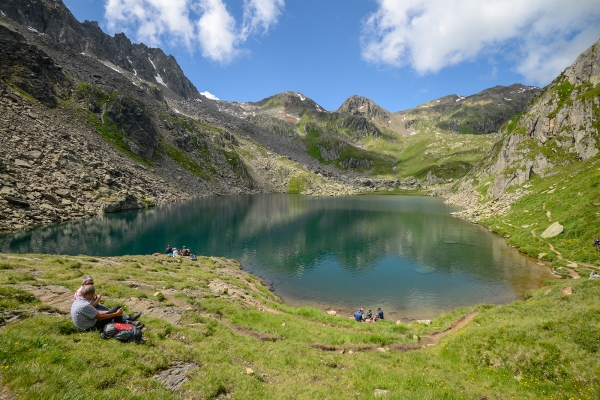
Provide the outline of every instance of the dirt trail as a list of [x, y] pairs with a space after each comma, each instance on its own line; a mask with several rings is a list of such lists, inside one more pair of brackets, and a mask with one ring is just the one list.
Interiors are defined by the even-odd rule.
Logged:
[[[576, 262], [563, 258], [562, 254], [556, 250], [552, 244], [546, 241], [544, 241], [549, 247], [551, 251], [555, 253], [558, 259], [561, 260], [568, 262], [570, 264], [578, 265], [582, 265], [586, 267], [594, 268], [594, 266], [588, 263]], [[581, 277], [580, 276], [577, 272], [572, 269], [565, 267], [564, 267], [568, 272], [569, 276], [573, 279], [578, 279]], [[533, 230], [531, 230], [532, 235], [537, 238], [537, 236], [534, 228]]]
[[474, 317], [478, 315], [479, 311], [475, 310], [467, 314], [454, 323], [450, 328], [439, 332], [435, 332], [426, 336], [422, 337], [420, 343], [410, 344], [395, 344], [391, 345], [386, 348], [382, 348], [376, 345], [369, 345], [357, 346], [350, 348], [347, 346], [333, 346], [321, 344], [312, 344], [311, 347], [327, 351], [343, 351], [345, 352], [351, 350], [354, 352], [361, 351], [382, 351], [393, 350], [405, 352], [406, 351], [417, 350], [426, 347], [432, 346], [438, 343], [440, 339], [447, 335], [455, 332], [459, 330], [471, 321]]
[[220, 320], [220, 322], [227, 326], [232, 330], [238, 333], [249, 336], [253, 337], [261, 341], [266, 341], [273, 342], [284, 339], [280, 337], [275, 335], [266, 334], [254, 331], [238, 326], [225, 320]]

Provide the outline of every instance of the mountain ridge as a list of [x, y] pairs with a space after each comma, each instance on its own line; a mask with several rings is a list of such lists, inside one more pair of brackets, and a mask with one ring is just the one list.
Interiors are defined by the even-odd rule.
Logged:
[[132, 44], [129, 38], [123, 33], [116, 34], [112, 37], [104, 33], [95, 21], [87, 21], [80, 23], [72, 14], [61, 0], [2, 0], [1, 9], [4, 15], [25, 26], [33, 32], [48, 36], [60, 44], [73, 51], [108, 61], [135, 76], [170, 90], [165, 90], [167, 96], [175, 94], [180, 97], [188, 99], [198, 98], [199, 94], [197, 89], [185, 75], [172, 55], [166, 55], [161, 49], [149, 47], [143, 44]]

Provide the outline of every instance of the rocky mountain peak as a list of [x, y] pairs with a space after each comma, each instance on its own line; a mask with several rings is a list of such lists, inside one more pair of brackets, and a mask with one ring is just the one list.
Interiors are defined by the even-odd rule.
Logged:
[[9, 18], [26, 27], [31, 31], [47, 36], [63, 46], [65, 50], [83, 54], [104, 61], [108, 61], [122, 71], [126, 71], [138, 78], [156, 85], [167, 97], [190, 99], [198, 98], [199, 94], [195, 87], [184, 74], [173, 56], [167, 56], [161, 49], [149, 48], [143, 44], [133, 44], [123, 33], [117, 34], [112, 37], [104, 33], [95, 21], [86, 21], [80, 24], [61, 0], [0, 0], [0, 10]]
[[346, 100], [336, 112], [343, 112], [355, 115], [361, 115], [369, 119], [373, 119], [387, 121], [391, 118], [391, 113], [384, 109], [368, 98], [356, 95], [353, 95]]
[[249, 104], [265, 109], [277, 107], [281, 107], [289, 112], [299, 111], [305, 109], [313, 110], [322, 112], [326, 111], [314, 101], [301, 93], [292, 91], [286, 91], [266, 98], [258, 102]]
[[573, 64], [564, 71], [564, 74], [570, 82], [574, 84], [589, 83], [593, 85], [600, 83], [600, 63], [597, 61], [600, 60], [600, 41], [599, 41], [582, 53]]

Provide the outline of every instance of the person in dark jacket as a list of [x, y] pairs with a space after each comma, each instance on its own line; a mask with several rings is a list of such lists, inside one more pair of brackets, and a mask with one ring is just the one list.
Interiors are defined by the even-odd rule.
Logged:
[[166, 249], [166, 254], [171, 254], [173, 253], [173, 249], [170, 244], [169, 244]]
[[384, 315], [382, 309], [380, 308], [377, 309], [377, 315], [376, 313], [377, 319], [384, 319]]

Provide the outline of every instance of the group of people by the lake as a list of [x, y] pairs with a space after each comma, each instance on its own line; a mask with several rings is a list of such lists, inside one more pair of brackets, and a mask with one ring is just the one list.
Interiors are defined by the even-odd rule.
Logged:
[[378, 308], [376, 314], [373, 314], [371, 309], [369, 309], [365, 314], [363, 308], [360, 308], [354, 313], [354, 317], [357, 322], [374, 322], [380, 319], [383, 320], [384, 316], [383, 312], [381, 308]]
[[181, 249], [174, 248], [169, 244], [166, 249], [165, 252], [167, 256], [172, 257], [189, 257], [190, 260], [194, 261], [197, 259], [195, 255], [191, 253], [191, 251], [185, 246]]
[[94, 283], [94, 279], [90, 276], [86, 276], [82, 281], [82, 286], [74, 293], [74, 301], [71, 307], [71, 318], [74, 324], [79, 331], [91, 331], [93, 330], [102, 331], [107, 324], [114, 322], [126, 323], [135, 326], [140, 330], [145, 326], [137, 319], [143, 314], [140, 312], [130, 315], [123, 315], [123, 307], [117, 306], [110, 309], [100, 303], [101, 295], [96, 293]]

